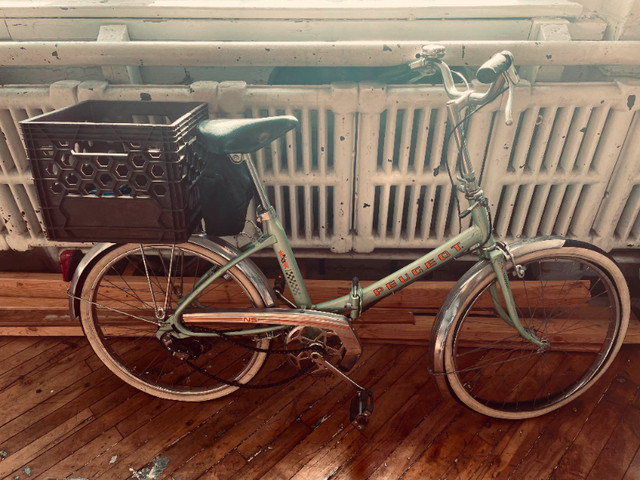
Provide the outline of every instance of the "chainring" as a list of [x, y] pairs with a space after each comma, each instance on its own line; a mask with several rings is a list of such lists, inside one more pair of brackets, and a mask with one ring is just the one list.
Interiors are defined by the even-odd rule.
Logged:
[[287, 355], [287, 361], [299, 370], [306, 370], [315, 375], [321, 375], [330, 373], [329, 371], [318, 365], [312, 360], [311, 355], [313, 351], [322, 351], [325, 359], [333, 364], [338, 363], [343, 357], [346, 351], [338, 335], [332, 331], [311, 327], [300, 326], [292, 329], [287, 335], [285, 342], [285, 349], [290, 351]]

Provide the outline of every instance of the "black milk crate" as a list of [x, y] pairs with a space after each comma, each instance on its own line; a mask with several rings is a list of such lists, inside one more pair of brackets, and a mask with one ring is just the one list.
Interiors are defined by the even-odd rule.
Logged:
[[196, 183], [203, 169], [203, 158], [195, 146], [195, 127], [209, 116], [206, 104], [190, 102], [88, 101], [23, 121], [21, 125], [39, 199], [47, 238], [52, 241], [91, 242], [105, 241], [120, 242], [149, 242], [172, 243], [186, 241], [200, 220], [201, 214]]

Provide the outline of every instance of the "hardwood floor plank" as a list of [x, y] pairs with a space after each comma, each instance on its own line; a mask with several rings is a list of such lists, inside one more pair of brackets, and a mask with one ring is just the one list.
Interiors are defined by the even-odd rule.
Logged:
[[475, 478], [482, 469], [484, 464], [493, 460], [492, 456], [498, 440], [496, 439], [503, 433], [508, 430], [509, 425], [515, 422], [506, 420], [492, 419], [485, 418], [483, 424], [470, 441], [461, 448], [459, 454], [449, 466], [443, 476], [445, 478], [458, 478], [465, 477], [468, 479]]
[[[232, 450], [220, 461], [210, 469], [204, 472], [199, 478], [214, 478], [218, 480], [237, 478], [234, 473], [241, 469], [248, 464], [247, 463], [246, 459], [236, 451]], [[197, 478], [197, 476], [189, 477], [189, 475], [185, 475], [181, 478]]]
[[[617, 358], [612, 367], [597, 384], [576, 400], [559, 411], [543, 416], [520, 422], [508, 422], [508, 428], [501, 437], [487, 460], [474, 467], [474, 476], [470, 475], [469, 479], [482, 479], [487, 478], [506, 479], [513, 475], [517, 478], [524, 473], [513, 474], [523, 460], [527, 456], [543, 434], [550, 423], [566, 420], [575, 424], [579, 428], [584, 423], [606, 391], [619, 368], [629, 360], [627, 351]], [[567, 440], [567, 445], [571, 445], [571, 440]], [[497, 420], [489, 419], [491, 423]]]
[[627, 470], [621, 480], [634, 480], [640, 478], [640, 447], [636, 452], [636, 453], [632, 461]]
[[[582, 429], [572, 443], [570, 448], [558, 464], [553, 474], [555, 479], [586, 478], [609, 443], [615, 444], [618, 437], [625, 429], [628, 423], [638, 424], [639, 418], [637, 409], [634, 405], [628, 406], [630, 402], [634, 404], [638, 402], [638, 392], [640, 377], [631, 362], [623, 362], [622, 368], [616, 369], [616, 374], [609, 388], [598, 405], [587, 419]], [[630, 441], [628, 447], [633, 449], [629, 463], [638, 446], [637, 440], [633, 446]], [[624, 424], [621, 430], [620, 423]]]
[[[165, 423], [164, 427], [183, 432], [180, 438], [193, 440], [199, 436], [209, 442], [208, 438], [217, 438], [216, 447], [220, 447], [223, 437], [217, 434], [221, 431], [226, 431], [237, 422], [235, 410], [226, 415], [227, 408], [238, 409], [244, 402], [248, 411], [257, 410], [263, 401], [278, 393], [275, 389], [259, 390], [252, 396], [250, 392], [243, 395], [235, 394], [221, 399], [199, 404], [204, 412], [193, 412], [191, 405], [178, 402], [167, 402], [168, 408], [136, 430], [129, 433], [123, 441], [111, 450], [121, 458], [128, 453], [124, 449], [136, 438], [140, 438], [146, 431], [150, 431], [157, 422], [166, 422], [166, 418], [171, 418], [173, 423], [178, 422], [174, 427]], [[159, 455], [163, 445], [150, 440], [135, 448], [138, 455], [142, 451], [147, 451], [155, 455]], [[170, 448], [161, 454], [172, 459], [171, 466], [180, 464], [177, 458], [180, 452]], [[97, 476], [104, 475], [106, 479], [111, 475], [123, 474], [127, 471], [117, 467], [110, 467], [107, 471], [102, 472]], [[191, 413], [191, 417], [185, 423], [177, 420], [180, 416], [173, 411], [187, 411]], [[182, 450], [189, 456], [193, 456], [194, 452], [193, 443], [185, 441]], [[82, 476], [91, 473], [96, 476], [96, 472], [83, 469], [77, 473]], [[142, 465], [135, 464], [128, 468], [141, 469]], [[211, 417], [215, 418], [215, 423], [210, 423], [206, 420]], [[233, 431], [247, 436], [245, 432], [239, 429]], [[221, 458], [230, 450], [225, 450]], [[291, 375], [289, 371], [285, 376]], [[278, 371], [278, 376], [283, 372]], [[171, 457], [167, 456], [170, 451]], [[153, 448], [158, 448], [154, 452]]]
[[37, 339], [32, 338], [14, 337], [16, 338], [9, 337], [5, 337], [5, 341], [0, 344], [0, 361], [3, 365], [3, 370], [9, 370], [21, 362], [15, 363], [12, 366], [12, 360], [14, 360], [17, 355], [22, 354], [22, 358], [31, 358], [36, 355], [30, 353], [34, 347], [38, 343]]
[[[58, 392], [73, 384], [76, 379], [90, 373], [90, 369], [82, 362], [78, 361], [77, 356], [68, 356], [63, 358], [49, 368], [39, 368], [25, 376], [19, 382], [15, 382], [0, 392], [0, 405], [13, 405], [10, 409], [0, 410], [0, 426], [4, 424], [39, 404], [48, 401]], [[80, 347], [84, 352], [75, 352], [79, 353], [92, 354], [88, 347]]]
[[[14, 360], [10, 371], [0, 362], [0, 381], [7, 381], [8, 388], [0, 392], [0, 398], [13, 402], [19, 413], [0, 426], [0, 472], [0, 478], [25, 477], [26, 466], [32, 478], [124, 479], [147, 474], [163, 462], [162, 478], [201, 479], [300, 479], [329, 477], [333, 480], [368, 478], [373, 480], [455, 478], [464, 480], [562, 478], [635, 479], [640, 468], [640, 389], [640, 347], [626, 346], [600, 382], [573, 403], [553, 414], [521, 422], [493, 420], [474, 413], [447, 398], [441, 398], [427, 370], [425, 348], [366, 344], [364, 356], [352, 373], [355, 380], [373, 390], [377, 405], [370, 425], [360, 433], [348, 423], [348, 406], [353, 390], [338, 379], [306, 376], [285, 387], [258, 392], [237, 392], [226, 398], [197, 404], [159, 400], [129, 387], [99, 364], [83, 340], [74, 340], [76, 347], [67, 346], [68, 339], [45, 338], [24, 340], [39, 354], [13, 346], [16, 356], [24, 352], [24, 365]], [[279, 371], [274, 361], [257, 380], [277, 377]], [[54, 392], [39, 399], [34, 389], [53, 385]], [[589, 470], [569, 468], [582, 460]], [[12, 345], [15, 340], [0, 339], [0, 345]]]
[[[0, 438], [6, 439], [0, 443], [1, 448], [12, 450], [23, 448], [40, 437], [43, 433], [55, 428], [60, 424], [76, 416], [78, 411], [83, 411], [91, 406], [91, 404], [114, 388], [114, 383], [102, 377], [103, 372], [98, 372], [94, 379], [86, 377], [73, 384], [50, 400], [44, 403], [39, 404], [0, 428]], [[96, 381], [96, 386], [92, 385], [92, 381]]]
[[[170, 401], [150, 396], [141, 392], [137, 392], [126, 400], [132, 404], [138, 406], [137, 410], [131, 409], [128, 415], [124, 416], [118, 423], [116, 427], [123, 437], [127, 437], [150, 422], [151, 422], [174, 404]], [[113, 399], [109, 399], [107, 405], [113, 405]]]
[[[234, 449], [247, 460], [254, 458], [266, 449], [271, 441], [275, 438], [290, 435], [289, 428], [298, 422], [291, 422], [291, 418], [297, 418], [305, 406], [316, 399], [325, 391], [335, 386], [335, 378], [326, 377], [314, 379], [313, 384], [301, 391], [300, 387], [296, 385], [297, 394], [293, 400], [289, 396], [279, 395], [274, 399], [277, 403], [277, 408], [268, 410], [267, 414], [268, 418], [263, 417], [259, 419], [261, 423], [255, 422], [252, 429], [248, 431], [249, 435]], [[306, 427], [299, 430], [309, 433], [311, 428], [303, 423]], [[259, 418], [262, 411], [256, 413]], [[283, 402], [283, 397], [287, 398]]]
[[371, 476], [371, 480], [384, 480], [392, 478], [399, 478], [406, 473], [430, 446], [434, 440], [452, 421], [458, 415], [463, 412], [463, 407], [448, 397], [440, 401], [432, 412], [423, 419], [405, 438], [401, 440], [378, 468]]
[[412, 466], [410, 470], [402, 477], [408, 480], [421, 479], [428, 477], [437, 478], [444, 477], [451, 466], [454, 465], [460, 451], [476, 434], [486, 420], [486, 418], [478, 414], [462, 415], [457, 417], [441, 432], [434, 439], [430, 446]]
[[[217, 437], [214, 445], [205, 447], [178, 471], [168, 471], [172, 475], [185, 478], [208, 471], [219, 476], [218, 465], [231, 450], [237, 453], [237, 447], [247, 442], [257, 445], [265, 438], [264, 431], [269, 430], [272, 425], [283, 430], [290, 436], [293, 432], [288, 430], [290, 423], [299, 423], [298, 417], [312, 404], [318, 402], [318, 398], [336, 386], [336, 380], [327, 377], [319, 379], [309, 376], [291, 384], [281, 391], [264, 391], [265, 397], [257, 398], [249, 392], [245, 392], [232, 406], [236, 416], [240, 416], [241, 420], [225, 417], [226, 423], [213, 428], [211, 424], [192, 432], [200, 437]], [[281, 408], [294, 408], [295, 412], [291, 414], [290, 420], [286, 421], [280, 426], [272, 421]], [[366, 367], [369, 358], [376, 349], [370, 349], [353, 371]], [[264, 410], [254, 406], [266, 402], [271, 407], [269, 399], [276, 397], [276, 409], [268, 408]], [[304, 423], [304, 427], [296, 426], [295, 432], [303, 432], [303, 438], [311, 429]], [[244, 462], [255, 455], [256, 451], [249, 453]], [[168, 450], [164, 453], [173, 457], [175, 453]], [[189, 443], [203, 443], [193, 438]], [[288, 392], [296, 392], [293, 396], [287, 395]], [[258, 445], [257, 451], [264, 450]], [[251, 398], [243, 399], [250, 394]], [[244, 449], [251, 451], [250, 446]], [[230, 429], [232, 422], [234, 428]]]
[[631, 399], [636, 390], [636, 386], [623, 385], [620, 392], [610, 389], [593, 412], [587, 419], [583, 427], [572, 443], [569, 449], [558, 464], [553, 477], [558, 480], [577, 478], [586, 478], [601, 452], [611, 437], [615, 433], [623, 411], [623, 403], [625, 399]]
[[[587, 391], [584, 395], [573, 402], [572, 408], [563, 409], [553, 414], [553, 421], [548, 422], [543, 431], [532, 444], [513, 471], [520, 476], [525, 474], [535, 476], [550, 476], [566, 452], [567, 443], [572, 444], [583, 428], [589, 417], [594, 414], [594, 409], [608, 409], [607, 401], [617, 405], [631, 400], [635, 393], [634, 389], [625, 388], [625, 384], [614, 381], [611, 377], [606, 377], [604, 385], [599, 386], [605, 389], [604, 396], [600, 397], [597, 405], [589, 406], [582, 410], [578, 407], [585, 404], [580, 401], [591, 392]], [[593, 392], [598, 394], [598, 389]]]
[[93, 413], [96, 417], [104, 414], [116, 405], [127, 402], [135, 396], [143, 393], [128, 384], [126, 384], [109, 371], [102, 374], [108, 378], [109, 382], [112, 386], [111, 390], [107, 392], [94, 403], [90, 407]]
[[55, 339], [43, 343], [43, 350], [33, 357], [30, 352], [26, 352], [26, 358], [18, 357], [23, 361], [15, 365], [11, 362], [7, 362], [7, 369], [4, 368], [4, 363], [0, 374], [0, 389], [4, 390], [17, 381], [28, 379], [30, 374], [40, 371], [44, 368], [57, 363], [61, 357], [66, 356], [81, 345], [83, 341], [79, 342]]
[[111, 410], [99, 417], [91, 417], [91, 420], [80, 426], [73, 435], [62, 439], [49, 447], [46, 451], [41, 453], [38, 457], [31, 460], [30, 465], [34, 472], [39, 472], [47, 470], [51, 468], [61, 459], [73, 454], [87, 444], [92, 442], [106, 431], [113, 429], [117, 433], [115, 426], [121, 417], [132, 409], [142, 408], [143, 402], [137, 404], [121, 404], [116, 406]]
[[66, 477], [68, 473], [72, 471], [88, 461], [94, 459], [102, 454], [112, 446], [123, 438], [114, 426], [88, 442], [71, 454], [57, 461], [48, 469], [39, 474], [41, 478], [47, 478], [62, 479]]
[[621, 478], [624, 476], [631, 464], [640, 444], [637, 428], [640, 421], [640, 412], [636, 409], [625, 409], [624, 419], [620, 419], [608, 441], [600, 453], [600, 454], [585, 480], [593, 480], [607, 478]]
[[[370, 389], [379, 381], [385, 377], [391, 369], [396, 370], [399, 362], [402, 368], [408, 362], [407, 358], [413, 358], [413, 347], [394, 346], [389, 349], [375, 351], [370, 359], [366, 368], [357, 368], [350, 377], [361, 385], [366, 385]], [[314, 408], [306, 411], [299, 418], [313, 428], [324, 423], [338, 411], [346, 412], [354, 393], [353, 388], [344, 382], [336, 383], [336, 389], [323, 396], [317, 403]]]
[[89, 408], [79, 412], [73, 417], [62, 423], [50, 430], [45, 432], [39, 437], [27, 445], [17, 451], [13, 451], [5, 449], [10, 454], [0, 464], [0, 478], [10, 478], [15, 475], [27, 465], [31, 465], [32, 461], [40, 454], [47, 451], [49, 448], [72, 435], [72, 433], [78, 430], [92, 418]]
[[[414, 394], [406, 393], [412, 396], [402, 397], [402, 390], [394, 388], [392, 395], [397, 395], [402, 401], [403, 405], [398, 409], [393, 405], [388, 405], [397, 413], [387, 412], [380, 412], [387, 418], [382, 427], [369, 437], [347, 464], [343, 464], [336, 474], [335, 479], [348, 479], [360, 477], [369, 478], [385, 461], [393, 450], [426, 416], [432, 414], [441, 399], [436, 390], [433, 379], [424, 382]], [[421, 381], [414, 377], [418, 383]]]
[[228, 477], [229, 480], [237, 478], [259, 480], [266, 478], [277, 478], [273, 468], [274, 465], [282, 463], [287, 464], [286, 458], [289, 452], [310, 434], [310, 428], [305, 424], [301, 422], [294, 422], [289, 424], [285, 435], [276, 437], [250, 459], [244, 467], [238, 470]]
[[[55, 346], [57, 342], [52, 342], [39, 337], [19, 337], [15, 343], [25, 348], [19, 350], [11, 351], [11, 349], [5, 347], [0, 347], [0, 353], [6, 354], [6, 358], [1, 360], [3, 368], [4, 374], [0, 373], [0, 376], [6, 375], [10, 375], [12, 370], [32, 360], [38, 361], [45, 357], [45, 352]], [[16, 377], [21, 375], [17, 374]]]
[[[508, 472], [510, 467], [507, 466], [523, 445], [522, 440], [526, 435], [526, 425], [523, 429], [523, 422], [507, 421], [505, 429], [498, 429], [499, 435], [493, 447], [484, 458], [475, 458], [469, 461], [466, 470], [468, 474], [468, 480], [477, 480], [493, 478], [497, 478], [501, 472]], [[491, 425], [503, 422], [496, 419], [487, 419], [487, 423]], [[479, 432], [477, 436], [481, 438], [486, 439], [483, 431], [484, 427]], [[541, 429], [540, 423], [535, 427]]]
[[[195, 427], [184, 438], [180, 444], [175, 444], [163, 449], [162, 455], [172, 459], [172, 463], [167, 470], [166, 474], [181, 478], [194, 478], [211, 469], [211, 467], [219, 463], [231, 452], [248, 436], [265, 422], [265, 418], [275, 415], [291, 398], [286, 395], [282, 395], [282, 390], [276, 389], [266, 389], [254, 391], [245, 391], [232, 395], [219, 410], [215, 417]], [[304, 388], [313, 384], [307, 379], [301, 379], [301, 383], [296, 383], [296, 390], [300, 393], [304, 393]], [[279, 373], [274, 372], [270, 375], [260, 377], [260, 381], [269, 381], [280, 377]], [[227, 466], [225, 470], [231, 467]]]
[[[111, 448], [103, 455], [91, 461], [74, 473], [74, 476], [95, 479], [126, 478], [130, 473], [129, 469], [138, 470], [154, 457], [166, 444], [172, 444], [188, 432], [193, 424], [199, 424], [213, 413], [208, 405], [200, 404], [200, 408], [194, 409], [192, 404], [172, 402], [172, 405], [149, 422], [126, 437]], [[108, 459], [115, 456], [119, 459], [115, 464], [109, 464]], [[164, 433], [161, 437], [154, 433], [161, 427]]]
[[[299, 441], [287, 454], [286, 462], [278, 462], [273, 464], [269, 475], [284, 476], [289, 472], [300, 468], [307, 462], [307, 455], [312, 455], [326, 440], [326, 436], [332, 436], [346, 428], [349, 423], [348, 403], [353, 395], [353, 389], [343, 382], [336, 382], [332, 389], [323, 392], [307, 406], [301, 404], [296, 420], [304, 423], [311, 429], [310, 433]], [[374, 346], [365, 349], [362, 363], [358, 363], [350, 375], [355, 381], [370, 387], [372, 383], [382, 375], [388, 362], [385, 353], [390, 354], [386, 349]], [[392, 349], [394, 359], [402, 351], [398, 348]]]
[[14, 337], [8, 336], [6, 337], [0, 337], [0, 348], [3, 348], [13, 342], [20, 339], [18, 338], [20, 337]]
[[[334, 475], [339, 469], [332, 466], [340, 465], [357, 453], [368, 441], [367, 432], [359, 432], [351, 425], [336, 424], [337, 417], [333, 416], [329, 418], [318, 427], [315, 431], [295, 448], [317, 452], [296, 474], [292, 479], [313, 478], [321, 478], [330, 474]], [[422, 357], [421, 348], [414, 347], [404, 349], [394, 360], [393, 364], [386, 374], [374, 382], [365, 382], [374, 394], [374, 409], [381, 413], [372, 417], [369, 425], [372, 431], [377, 431], [388, 419], [389, 411], [397, 409], [400, 404], [404, 404], [407, 392], [407, 384], [403, 382], [403, 378]], [[313, 448], [314, 439], [322, 431], [333, 431], [336, 435], [330, 442]], [[421, 385], [427, 379], [423, 375]], [[415, 389], [415, 384], [411, 383], [411, 388]], [[338, 450], [335, 445], [341, 445]]]

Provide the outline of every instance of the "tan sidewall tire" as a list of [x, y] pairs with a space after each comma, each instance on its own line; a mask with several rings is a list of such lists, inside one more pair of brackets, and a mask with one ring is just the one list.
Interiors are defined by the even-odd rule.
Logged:
[[[116, 362], [108, 352], [102, 342], [93, 321], [92, 304], [88, 301], [81, 300], [80, 305], [80, 315], [82, 327], [86, 337], [96, 354], [106, 367], [121, 379], [134, 387], [151, 395], [162, 398], [172, 400], [200, 402], [219, 398], [232, 393], [237, 390], [238, 386], [226, 385], [207, 392], [176, 392], [146, 383], [130, 372], [127, 368]], [[107, 252], [89, 271], [83, 285], [81, 299], [93, 299], [93, 292], [97, 278], [101, 278], [104, 270], [114, 259], [134, 250], [139, 249], [139, 245], [125, 244]], [[243, 288], [247, 295], [255, 304], [256, 308], [262, 308], [264, 304], [258, 290], [246, 276], [236, 268], [231, 268], [230, 273]], [[267, 353], [262, 352], [256, 352], [248, 365], [236, 380], [241, 383], [248, 383], [258, 372], [266, 360]], [[186, 243], [175, 246], [187, 249], [204, 257], [218, 264], [226, 263], [225, 259], [201, 246], [190, 243]], [[268, 348], [269, 340], [264, 338], [256, 346], [264, 349]]]

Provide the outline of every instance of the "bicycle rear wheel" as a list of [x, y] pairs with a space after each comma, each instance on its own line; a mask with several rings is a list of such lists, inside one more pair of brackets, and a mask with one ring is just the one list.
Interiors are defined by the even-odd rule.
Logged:
[[577, 397], [593, 385], [609, 366], [622, 344], [628, 323], [629, 297], [627, 285], [619, 269], [608, 257], [585, 244], [571, 242], [571, 246], [540, 250], [517, 258], [517, 262], [525, 267], [524, 278], [509, 277], [519, 317], [524, 327], [549, 343], [549, 348], [541, 350], [518, 335], [515, 329], [504, 322], [495, 311], [489, 290], [496, 287], [496, 278], [490, 266], [485, 267], [486, 274], [464, 298], [448, 332], [443, 348], [444, 376], [449, 392], [460, 402], [479, 413], [499, 418], [520, 419], [538, 416], [559, 408]]
[[[208, 270], [217, 268], [226, 263], [226, 259], [199, 245], [186, 243], [179, 245], [150, 245], [126, 244], [109, 251], [101, 257], [88, 273], [82, 289], [80, 311], [82, 327], [89, 342], [100, 359], [110, 370], [127, 383], [149, 394], [167, 399], [189, 401], [202, 401], [214, 399], [231, 393], [256, 375], [266, 359], [266, 353], [251, 348], [267, 349], [270, 340], [254, 336], [240, 336], [234, 343], [218, 338], [191, 337], [184, 339], [166, 336], [159, 339], [156, 334], [161, 323], [173, 312], [178, 300], [190, 290], [196, 280]], [[209, 285], [198, 298], [199, 305], [220, 308], [257, 308], [265, 306], [255, 284], [235, 266], [226, 274]]]

